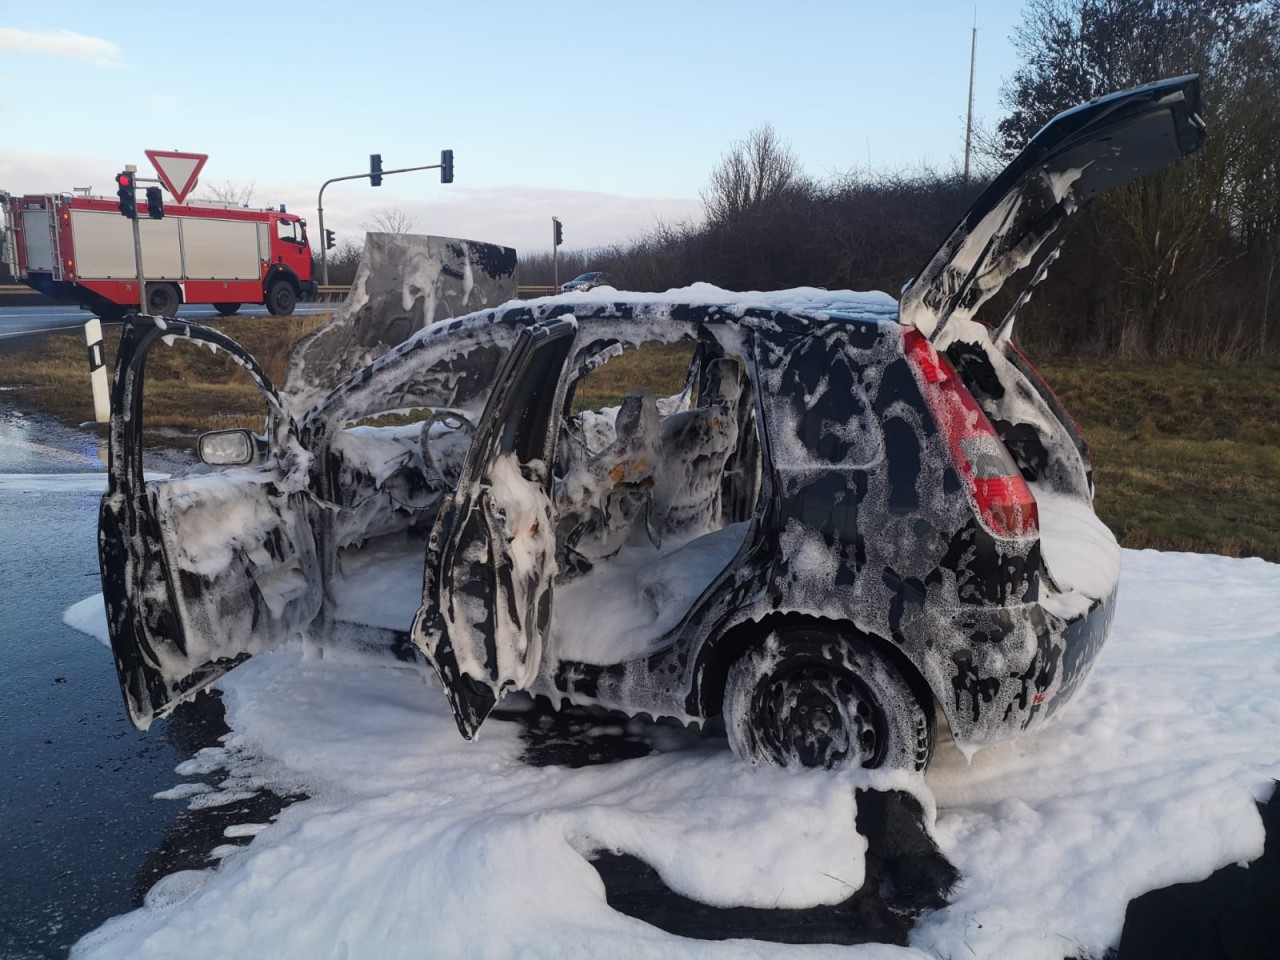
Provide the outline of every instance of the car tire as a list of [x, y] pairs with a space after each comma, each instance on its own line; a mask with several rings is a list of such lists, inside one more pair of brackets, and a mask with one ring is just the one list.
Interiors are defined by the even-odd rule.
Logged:
[[216, 312], [221, 316], [233, 316], [240, 310], [241, 303], [214, 303], [213, 306]]
[[277, 316], [288, 316], [293, 313], [297, 300], [297, 293], [293, 286], [288, 280], [281, 278], [272, 282], [267, 291], [266, 306], [270, 314]]
[[151, 315], [167, 318], [173, 318], [176, 314], [181, 302], [178, 292], [171, 284], [152, 284], [147, 286], [146, 293], [147, 312]]
[[929, 696], [920, 696], [901, 668], [865, 638], [841, 635], [824, 629], [791, 629], [774, 632], [761, 644], [747, 652], [730, 667], [724, 694], [723, 718], [730, 745], [736, 755], [758, 765], [835, 769], [845, 767], [925, 771], [932, 754], [937, 723]]

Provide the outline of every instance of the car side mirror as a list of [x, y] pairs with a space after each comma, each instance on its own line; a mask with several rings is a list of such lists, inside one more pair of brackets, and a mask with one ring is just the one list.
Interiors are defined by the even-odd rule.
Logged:
[[198, 456], [203, 463], [212, 466], [232, 466], [253, 464], [258, 458], [258, 444], [257, 439], [252, 432], [246, 429], [232, 429], [206, 433], [200, 436], [197, 445]]

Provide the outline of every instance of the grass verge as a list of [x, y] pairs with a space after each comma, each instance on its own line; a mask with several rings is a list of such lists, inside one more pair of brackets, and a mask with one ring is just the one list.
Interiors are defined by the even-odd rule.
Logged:
[[[1045, 361], [1039, 367], [1084, 431], [1093, 451], [1098, 513], [1126, 546], [1250, 556], [1280, 562], [1280, 419], [1276, 415], [1280, 367], [1182, 360], [1139, 363], [1092, 359]], [[224, 358], [196, 348], [155, 352], [148, 369], [145, 421], [169, 440], [228, 425], [261, 428], [262, 407], [246, 376]], [[63, 334], [0, 350], [0, 384], [19, 406], [52, 414], [73, 425], [93, 416], [83, 339]], [[627, 355], [598, 369], [580, 389], [579, 404], [594, 408], [618, 401], [625, 388], [646, 381], [662, 394], [677, 392], [683, 382], [690, 346], [679, 344]], [[291, 344], [324, 321], [324, 317], [228, 319], [216, 325], [247, 348], [279, 384]], [[113, 362], [118, 333], [108, 333], [108, 360]]]

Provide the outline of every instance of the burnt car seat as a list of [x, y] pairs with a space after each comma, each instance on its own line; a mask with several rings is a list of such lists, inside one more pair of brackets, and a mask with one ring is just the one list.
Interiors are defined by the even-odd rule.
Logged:
[[739, 365], [733, 359], [719, 358], [707, 364], [707, 377], [698, 407], [668, 415], [661, 422], [661, 466], [655, 478], [656, 484], [653, 497], [652, 525], [659, 538], [675, 537], [686, 538], [710, 532], [718, 526], [720, 518], [722, 482], [727, 462], [737, 446], [738, 434], [737, 408], [742, 390]]
[[614, 420], [614, 440], [597, 453], [592, 453], [585, 441], [570, 428], [562, 448], [564, 466], [555, 492], [560, 519], [557, 539], [562, 548], [589, 560], [611, 556], [627, 542], [636, 526], [648, 526], [655, 473], [660, 464], [661, 429], [657, 401], [652, 391], [640, 390], [627, 393]]

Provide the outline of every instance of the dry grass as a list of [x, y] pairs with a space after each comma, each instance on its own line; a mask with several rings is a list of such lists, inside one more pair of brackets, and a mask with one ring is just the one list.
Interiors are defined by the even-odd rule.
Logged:
[[[180, 442], [207, 430], [240, 427], [261, 430], [267, 408], [246, 373], [224, 354], [217, 354], [179, 339], [172, 348], [156, 347], [148, 357], [143, 416], [149, 432], [166, 443]], [[79, 332], [21, 341], [0, 351], [0, 382], [20, 404], [52, 414], [67, 423], [76, 424], [92, 419], [93, 407], [84, 340]], [[300, 339], [327, 320], [327, 314], [284, 318], [232, 318], [215, 322], [217, 328], [243, 345], [263, 366], [273, 383], [282, 382], [290, 348]], [[104, 339], [109, 370], [114, 369], [120, 327], [106, 329]]]

